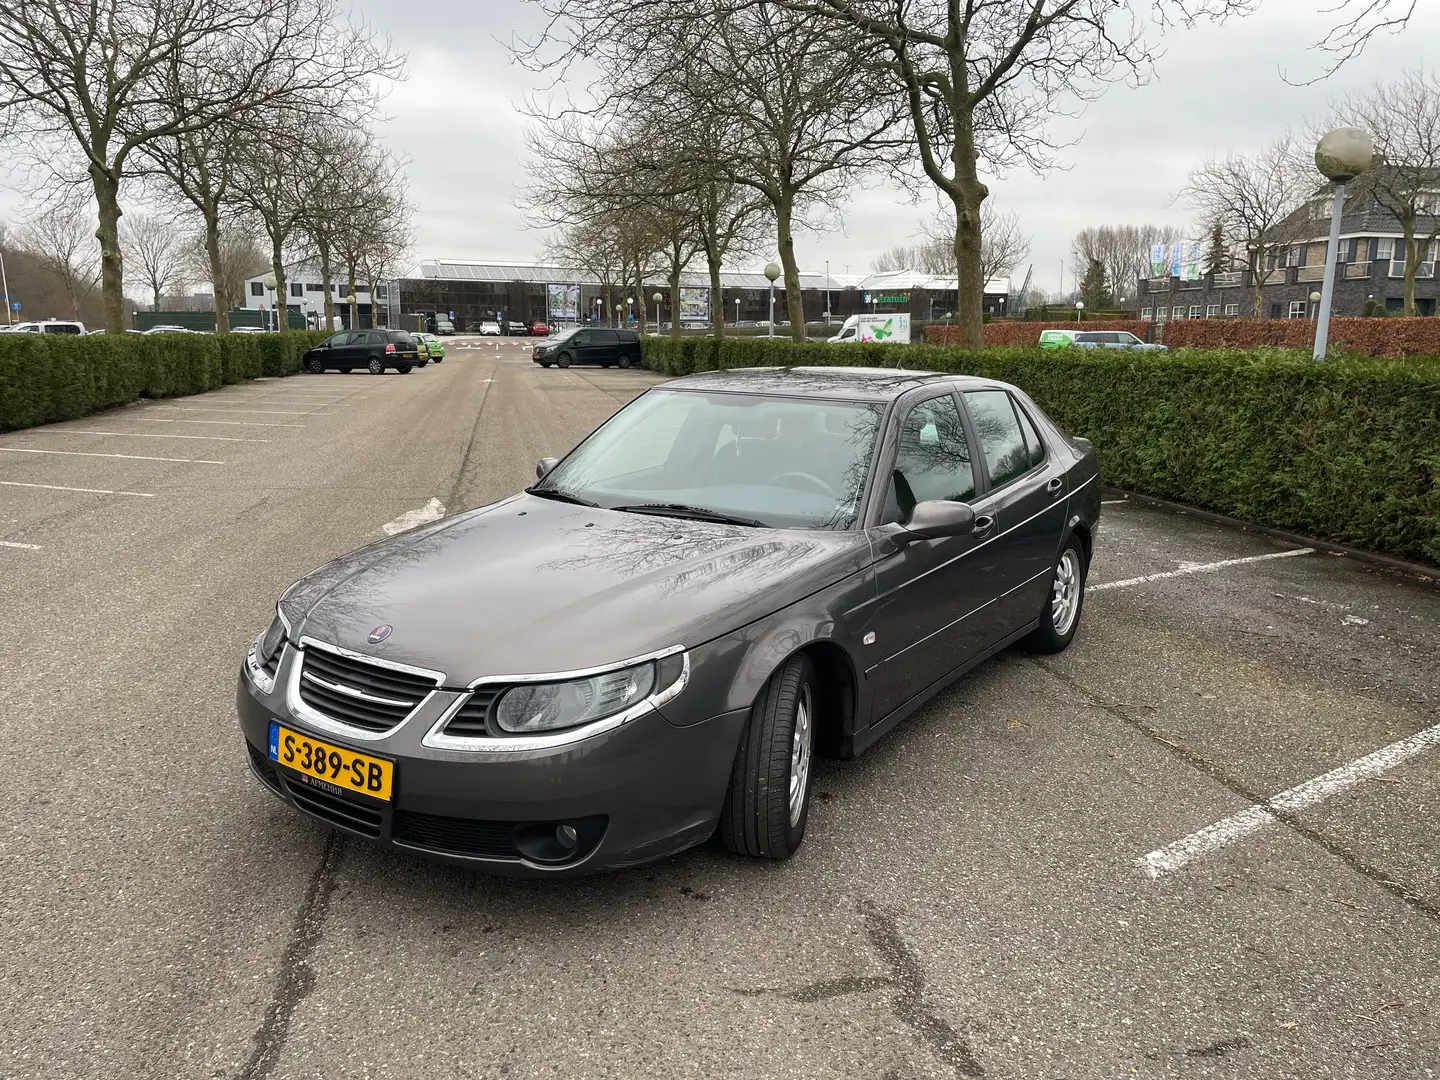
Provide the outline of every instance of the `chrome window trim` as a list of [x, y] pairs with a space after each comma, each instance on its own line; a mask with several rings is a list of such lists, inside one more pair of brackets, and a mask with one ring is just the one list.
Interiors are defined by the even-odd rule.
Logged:
[[[444, 673], [432, 670], [385, 660], [350, 650], [303, 635], [297, 646], [302, 655], [291, 665], [290, 676], [286, 686], [286, 706], [291, 715], [320, 731], [363, 742], [376, 742], [392, 737], [398, 729], [408, 722], [436, 696], [444, 679]], [[433, 679], [436, 685], [403, 717], [392, 726], [382, 731], [375, 732], [353, 726], [312, 708], [300, 698], [299, 690], [304, 664], [303, 651], [307, 648], [314, 648], [380, 667]]]
[[[448, 708], [422, 739], [422, 745], [432, 748], [477, 753], [512, 753], [544, 750], [571, 745], [616, 729], [633, 720], [656, 711], [683, 691], [690, 676], [690, 662], [688, 652], [683, 645], [673, 645], [660, 650], [614, 663], [568, 671], [515, 675], [486, 675], [467, 685], [467, 691]], [[670, 657], [678, 653], [682, 659], [681, 673], [671, 685], [651, 694], [625, 711], [578, 726], [546, 734], [511, 736], [452, 736], [444, 733], [444, 728], [478, 688], [489, 685], [562, 682], [596, 675]]]

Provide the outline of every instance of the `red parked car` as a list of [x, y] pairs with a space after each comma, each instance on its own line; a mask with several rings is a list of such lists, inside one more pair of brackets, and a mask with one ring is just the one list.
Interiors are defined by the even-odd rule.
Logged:
[[548, 336], [550, 332], [548, 325], [545, 322], [535, 321], [530, 324], [529, 333], [532, 336]]

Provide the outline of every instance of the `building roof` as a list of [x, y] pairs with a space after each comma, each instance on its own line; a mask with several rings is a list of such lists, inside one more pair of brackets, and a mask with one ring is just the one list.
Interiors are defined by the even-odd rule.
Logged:
[[[487, 263], [458, 260], [428, 259], [417, 263], [402, 278], [460, 281], [508, 282], [523, 281], [531, 283], [601, 285], [598, 275], [577, 268], [554, 265], [519, 263]], [[807, 290], [897, 290], [920, 289], [942, 291], [954, 288], [954, 279], [908, 270], [885, 273], [852, 274], [800, 272], [801, 288]], [[767, 289], [770, 283], [762, 271], [721, 271], [721, 287], [728, 289]], [[709, 288], [709, 272], [691, 270], [681, 274], [681, 286], [687, 288]], [[1008, 282], [996, 280], [987, 284], [986, 293], [1009, 293]], [[647, 274], [647, 287], [657, 282], [656, 274]]]

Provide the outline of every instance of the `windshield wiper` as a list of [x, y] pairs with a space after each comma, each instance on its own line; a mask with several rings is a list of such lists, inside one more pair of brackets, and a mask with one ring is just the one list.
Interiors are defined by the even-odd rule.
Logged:
[[532, 488], [525, 489], [526, 493], [539, 497], [542, 497], [589, 507], [598, 507], [599, 504], [562, 490], [556, 489]]
[[625, 505], [610, 508], [618, 511], [684, 518], [752, 527], [770, 528], [766, 523], [757, 519], [732, 515], [693, 505], [673, 503], [651, 503], [647, 504]]

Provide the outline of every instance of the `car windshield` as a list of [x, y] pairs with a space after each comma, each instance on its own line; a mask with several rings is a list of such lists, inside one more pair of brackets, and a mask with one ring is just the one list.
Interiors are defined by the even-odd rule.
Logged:
[[776, 528], [847, 529], [855, 523], [883, 412], [879, 403], [656, 389], [641, 396], [600, 427], [531, 490], [561, 494], [610, 508], [644, 507], [681, 516], [698, 516], [695, 511], [746, 519]]

